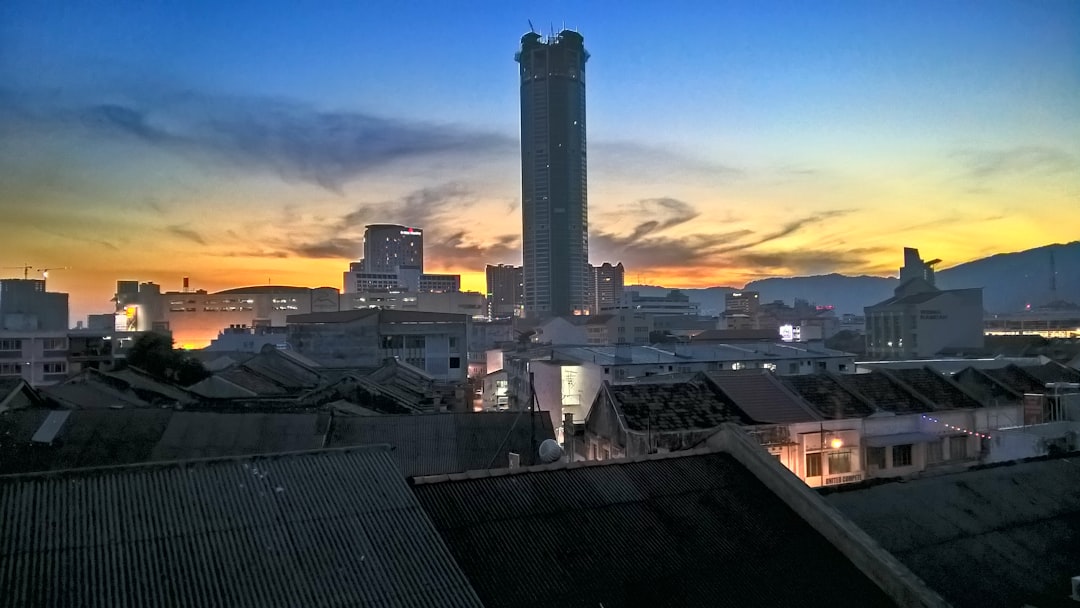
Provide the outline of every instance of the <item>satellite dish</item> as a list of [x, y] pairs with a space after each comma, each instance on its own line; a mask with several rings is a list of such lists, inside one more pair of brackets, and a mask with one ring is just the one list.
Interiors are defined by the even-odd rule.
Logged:
[[553, 463], [561, 459], [563, 452], [563, 448], [558, 442], [553, 439], [545, 439], [540, 445], [538, 451], [539, 457], [542, 463]]

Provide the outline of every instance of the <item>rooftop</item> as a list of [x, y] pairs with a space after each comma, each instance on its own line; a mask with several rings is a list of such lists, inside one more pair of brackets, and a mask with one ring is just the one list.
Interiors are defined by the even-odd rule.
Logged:
[[822, 416], [816, 412], [796, 394], [784, 386], [771, 371], [748, 370], [729, 373], [707, 372], [706, 376], [725, 394], [734, 401], [737, 407], [757, 423], [784, 424], [822, 420]]
[[415, 480], [414, 491], [486, 607], [604, 606], [608, 608], [646, 606], [819, 606], [833, 608], [839, 598], [853, 606], [885, 606], [894, 604], [846, 558], [731, 455], [720, 452], [681, 452], [679, 456], [633, 460], [613, 460], [591, 465], [564, 465]]
[[656, 433], [711, 429], [718, 427], [725, 422], [736, 421], [742, 418], [741, 413], [727, 397], [707, 383], [700, 382], [645, 383], [606, 385], [605, 390], [627, 430], [638, 432], [652, 432]]
[[827, 500], [870, 535], [955, 606], [979, 608], [1073, 605], [1068, 603], [1069, 579], [1080, 571], [1080, 456], [1072, 454], [1065, 457], [1045, 458], [948, 474], [839, 491], [826, 495]]
[[362, 448], [283, 455], [209, 460], [0, 478], [0, 578], [6, 604], [23, 606], [42, 605], [253, 606], [481, 606], [479, 601], [385, 449]]
[[833, 375], [821, 374], [790, 376], [778, 377], [788, 387], [813, 407], [818, 414], [827, 419], [861, 418], [875, 413], [875, 409], [869, 402], [847, 389]]

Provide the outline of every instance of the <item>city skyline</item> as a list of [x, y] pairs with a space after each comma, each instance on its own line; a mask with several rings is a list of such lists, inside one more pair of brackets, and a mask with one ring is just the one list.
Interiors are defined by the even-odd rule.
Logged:
[[73, 318], [107, 310], [116, 279], [152, 280], [177, 290], [184, 275], [210, 291], [251, 284], [339, 285], [342, 265], [361, 257], [363, 225], [386, 222], [424, 228], [431, 271], [461, 273], [463, 287], [483, 292], [485, 264], [521, 264], [518, 92], [513, 54], [530, 17], [544, 34], [566, 26], [581, 31], [591, 52], [589, 98], [591, 263], [623, 261], [632, 284], [639, 278], [672, 287], [741, 286], [757, 277], [835, 272], [895, 275], [897, 246], [918, 246], [953, 265], [988, 254], [1074, 240], [1080, 212], [1080, 7], [1072, 2], [918, 2], [897, 6], [841, 3], [685, 4], [683, 10], [554, 4], [541, 16], [493, 3], [473, 3], [468, 14], [438, 5], [292, 8], [275, 3], [199, 9], [128, 4], [89, 7], [10, 2], [0, 8], [0, 137], [1, 202], [0, 266], [71, 267], [50, 276], [50, 289], [71, 292]]

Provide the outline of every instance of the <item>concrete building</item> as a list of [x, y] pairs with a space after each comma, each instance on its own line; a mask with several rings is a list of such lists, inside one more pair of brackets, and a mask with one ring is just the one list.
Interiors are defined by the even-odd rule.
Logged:
[[85, 369], [112, 369], [118, 361], [124, 359], [128, 348], [142, 332], [127, 332], [65, 329], [61, 330], [24, 332], [0, 331], [0, 377], [19, 377], [32, 386], [46, 386], [58, 383]]
[[477, 292], [445, 291], [408, 291], [396, 290], [376, 290], [352, 293], [344, 293], [340, 295], [340, 310], [375, 308], [423, 312], [465, 314], [472, 318], [486, 317], [486, 306], [484, 296]]
[[896, 359], [927, 358], [946, 350], [957, 351], [982, 349], [984, 342], [982, 288], [941, 290], [921, 279], [912, 279], [897, 287], [892, 298], [865, 308], [867, 358]]
[[760, 302], [760, 294], [756, 291], [741, 291], [729, 293], [725, 297], [725, 313], [749, 315], [752, 318], [758, 314]]
[[522, 316], [524, 301], [524, 290], [523, 267], [500, 264], [496, 266], [486, 265], [486, 293], [488, 304], [488, 315], [490, 319], [499, 319], [517, 316]]
[[365, 227], [363, 269], [369, 272], [378, 273], [396, 273], [400, 269], [414, 269], [422, 274], [424, 267], [423, 248], [423, 231], [418, 228], [392, 224], [372, 224]]
[[385, 359], [394, 358], [423, 371], [440, 381], [465, 382], [467, 375], [468, 339], [470, 318], [466, 315], [375, 309], [290, 315], [287, 320], [289, 348], [325, 367], [344, 368], [378, 367]]
[[615, 305], [604, 310], [601, 312], [609, 312], [613, 310], [631, 310], [637, 313], [655, 315], [683, 315], [698, 316], [700, 305], [691, 301], [689, 296], [678, 290], [672, 290], [664, 296], [647, 296], [636, 290], [631, 290], [625, 292]]
[[591, 274], [589, 285], [589, 309], [591, 314], [598, 314], [604, 310], [614, 308], [622, 298], [625, 292], [624, 285], [625, 270], [621, 262], [614, 265], [606, 262], [599, 266], [590, 266]]
[[171, 332], [178, 347], [202, 347], [208, 345], [222, 330], [231, 326], [270, 327], [285, 327], [287, 315], [317, 312], [336, 312], [339, 308], [339, 291], [331, 287], [312, 288], [274, 285], [242, 287], [211, 293], [204, 290], [162, 292], [159, 284], [121, 281], [117, 283], [116, 306], [116, 331], [152, 331]]
[[15, 331], [62, 331], [69, 329], [68, 293], [47, 292], [45, 279], [0, 279], [0, 330]]
[[433, 292], [455, 292], [460, 291], [460, 274], [442, 274], [422, 273], [407, 269], [399, 269], [393, 272], [363, 270], [363, 262], [355, 262], [350, 264], [350, 269], [343, 274], [343, 281], [344, 293], [361, 293], [365, 292], [397, 290]]
[[521, 117], [523, 274], [526, 315], [538, 317], [581, 314], [588, 309], [586, 294], [589, 275], [585, 87], [585, 64], [589, 56], [584, 47], [582, 36], [576, 32], [564, 30], [546, 39], [534, 32], [524, 35], [515, 58], [519, 65]]

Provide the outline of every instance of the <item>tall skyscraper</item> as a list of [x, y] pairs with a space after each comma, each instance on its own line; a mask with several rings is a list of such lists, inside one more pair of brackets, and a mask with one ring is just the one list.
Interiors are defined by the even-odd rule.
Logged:
[[589, 56], [584, 47], [582, 36], [576, 32], [565, 30], [545, 40], [533, 31], [522, 37], [520, 50], [515, 57], [520, 67], [522, 184], [523, 270], [526, 315], [532, 317], [579, 314], [589, 308], [586, 295], [589, 280], [585, 100], [585, 64]]
[[418, 275], [423, 273], [423, 231], [417, 228], [388, 224], [373, 224], [365, 227], [363, 264], [365, 271], [375, 273], [394, 273], [401, 269], [416, 271]]

